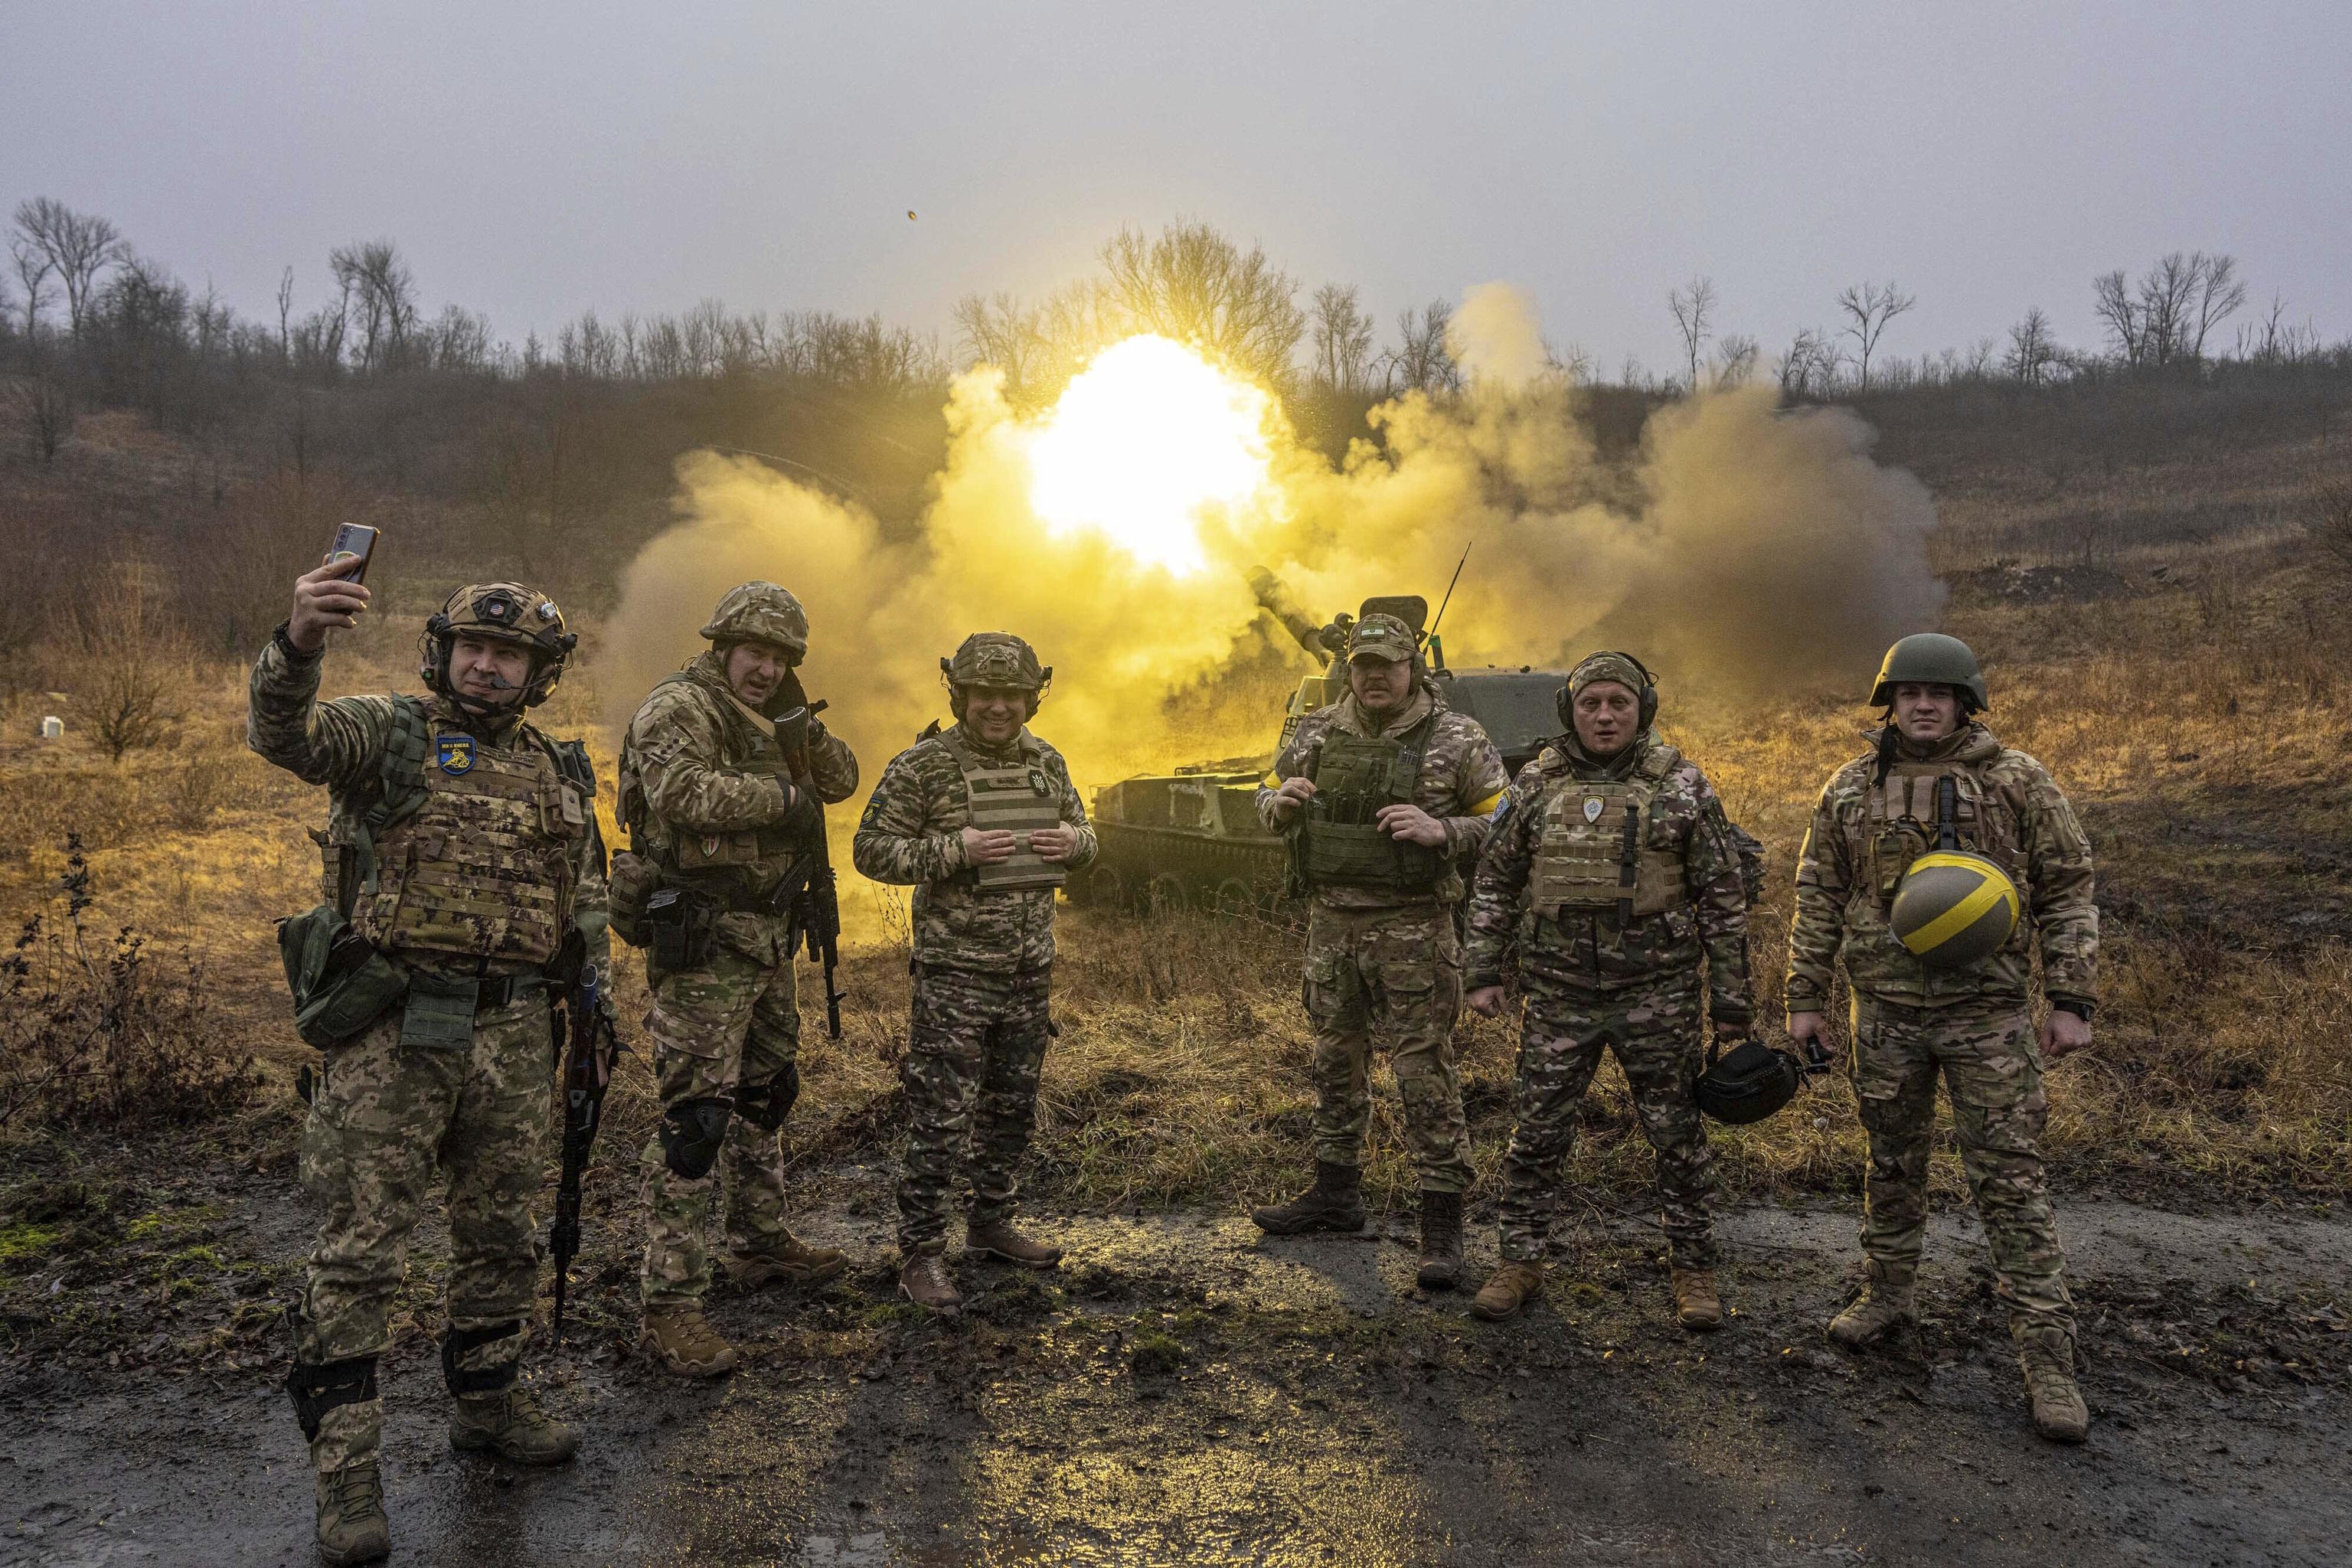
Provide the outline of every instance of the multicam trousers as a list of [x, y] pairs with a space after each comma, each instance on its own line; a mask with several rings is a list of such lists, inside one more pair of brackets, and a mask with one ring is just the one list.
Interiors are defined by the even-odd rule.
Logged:
[[1990, 1248], [2000, 1295], [2009, 1307], [2013, 1332], [2052, 1327], [2072, 1334], [2073, 1307], [2063, 1283], [2064, 1263], [2037, 1146], [2048, 1113], [2038, 1041], [2029, 1010], [2016, 1000], [1997, 1000], [1922, 1008], [1881, 1002], [1857, 993], [1853, 999], [1853, 1078], [1870, 1148], [1862, 1243], [1874, 1273], [1899, 1286], [1911, 1283], [1923, 1248], [1927, 1168], [1938, 1073], [1948, 1089], [1964, 1172]]
[[[663, 1111], [688, 1100], [732, 1100], [740, 1091], [765, 1089], [796, 1067], [799, 1025], [794, 973], [789, 955], [780, 963], [762, 963], [724, 944], [702, 965], [684, 972], [650, 973], [654, 998], [645, 1022], [655, 1047], [655, 1067]], [[780, 1129], [763, 1128], [738, 1112], [728, 1120], [721, 1157], [704, 1176], [689, 1179], [668, 1168], [657, 1127], [640, 1154], [647, 1232], [640, 1295], [648, 1309], [691, 1305], [705, 1296], [714, 1275], [708, 1240], [722, 1179], [727, 1188], [724, 1219], [729, 1247], [740, 1253], [756, 1251], [785, 1232], [784, 1160]]]
[[[446, 1173], [450, 1258], [444, 1303], [451, 1330], [488, 1329], [525, 1321], [534, 1310], [538, 1268], [531, 1205], [543, 1180], [552, 1073], [548, 1000], [535, 990], [506, 1007], [477, 1015], [469, 1047], [458, 1050], [401, 1047], [402, 1009], [397, 1008], [351, 1041], [325, 1052], [304, 1136], [299, 1170], [306, 1188], [326, 1211], [309, 1257], [304, 1294], [295, 1314], [296, 1360], [308, 1365], [382, 1353], [390, 1346], [389, 1312], [405, 1275], [406, 1247], [437, 1169]], [[311, 1448], [322, 1471], [373, 1459], [381, 1440], [382, 1404], [369, 1399], [327, 1411]], [[519, 1359], [525, 1337], [520, 1332], [492, 1341], [459, 1358], [465, 1371], [483, 1371]]]
[[1375, 1044], [1389, 1050], [1422, 1186], [1428, 1191], [1462, 1194], [1474, 1179], [1453, 1036], [1463, 995], [1460, 942], [1450, 908], [1434, 903], [1379, 910], [1338, 909], [1318, 901], [1310, 911], [1302, 1000], [1315, 1029], [1312, 1075], [1318, 1099], [1313, 1122], [1317, 1159], [1328, 1164], [1358, 1165], [1370, 1117], [1369, 1065]]
[[1606, 1048], [1614, 1054], [1627, 1081], [1642, 1128], [1655, 1151], [1664, 1229], [1675, 1268], [1711, 1268], [1717, 1257], [1708, 1208], [1716, 1184], [1712, 1159], [1693, 1090], [1703, 1056], [1701, 1000], [1696, 986], [1685, 984], [1612, 994], [1575, 991], [1529, 981], [1517, 1068], [1515, 1121], [1506, 1162], [1500, 1211], [1500, 1252], [1507, 1261], [1542, 1262], [1563, 1195], [1562, 1167], [1573, 1146], [1578, 1109]]
[[1008, 1219], [1014, 1205], [1016, 1166], [1030, 1140], [1044, 1057], [1050, 1038], [1048, 968], [992, 973], [920, 965], [915, 971], [909, 1051], [902, 1073], [909, 1122], [902, 1177], [898, 1185], [899, 1246], [904, 1257], [941, 1250], [960, 1178], [967, 1173], [972, 1194], [967, 1216], [973, 1226]]

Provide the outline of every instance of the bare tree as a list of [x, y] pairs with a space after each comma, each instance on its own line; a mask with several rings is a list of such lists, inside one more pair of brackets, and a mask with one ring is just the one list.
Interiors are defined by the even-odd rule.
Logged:
[[2187, 321], [2194, 324], [2188, 345], [2189, 357], [2201, 362], [2207, 337], [2212, 328], [2244, 306], [2247, 288], [2237, 275], [2236, 258], [2224, 254], [2205, 255], [2198, 252], [2191, 259], [2197, 269], [2195, 305]]
[[1757, 339], [1748, 334], [1731, 333], [1718, 338], [1713, 370], [1713, 383], [1719, 389], [1734, 388], [1745, 384], [1753, 375], [1759, 359], [1760, 346]]
[[1864, 283], [1848, 287], [1838, 295], [1837, 303], [1850, 320], [1843, 334], [1855, 340], [1858, 349], [1858, 371], [1861, 389], [1866, 392], [1870, 385], [1870, 360], [1883, 332], [1894, 318], [1916, 307], [1916, 297], [1904, 294], [1892, 279], [1883, 286]]
[[294, 294], [294, 268], [289, 265], [283, 270], [276, 296], [280, 327], [278, 337], [281, 359], [290, 364], [292, 358], [291, 315]]
[[2186, 355], [2191, 317], [2202, 269], [2201, 253], [2193, 258], [2174, 251], [2160, 258], [2139, 281], [2139, 309], [2146, 362], [2160, 367]]
[[2315, 328], [2308, 321], [2299, 326], [2284, 320], [2285, 305], [2283, 295], [2275, 293], [2262, 320], [2251, 326], [2242, 326], [2237, 332], [2235, 353], [2238, 358], [2270, 364], [2299, 363], [2317, 351], [2319, 339]]
[[2021, 321], [2009, 329], [2009, 347], [2001, 363], [2011, 376], [2027, 385], [2044, 384], [2059, 353], [2051, 325], [2043, 310], [2033, 306]]
[[24, 331], [29, 344], [37, 341], [39, 316], [52, 297], [47, 284], [54, 268], [45, 250], [19, 234], [10, 237], [11, 267], [23, 289]]
[[2137, 366], [2146, 361], [2146, 334], [2138, 302], [2130, 290], [2123, 269], [2117, 268], [2094, 278], [2095, 312], [2105, 327], [2112, 347], [2126, 365]]
[[1312, 376], [1318, 384], [1334, 392], [1353, 395], [1368, 389], [1372, 362], [1373, 322], [1360, 306], [1358, 288], [1328, 282], [1315, 293], [1311, 313]]
[[1719, 298], [1710, 277], [1695, 277], [1686, 288], [1670, 289], [1667, 304], [1684, 342], [1689, 390], [1695, 394], [1699, 388], [1698, 368], [1702, 348], [1711, 336], [1711, 317]]
[[1045, 347], [1040, 310], [1023, 306], [1014, 296], [1003, 292], [988, 299], [975, 293], [959, 300], [953, 313], [959, 341], [970, 363], [995, 365], [1003, 374], [1007, 395], [1016, 402], [1023, 400], [1035, 380]]
[[1292, 375], [1292, 358], [1305, 329], [1305, 317], [1295, 302], [1297, 282], [1271, 263], [1258, 245], [1246, 251], [1206, 223], [1169, 226], [1154, 239], [1135, 229], [1123, 229], [1100, 252], [1109, 294], [1132, 326], [1191, 344], [1242, 373], [1279, 389]]
[[1777, 376], [1782, 395], [1792, 397], [1824, 395], [1833, 389], [1841, 356], [1829, 333], [1819, 328], [1800, 329], [1778, 363]]
[[2234, 258], [2227, 255], [2174, 251], [2158, 259], [2132, 286], [2119, 268], [2094, 279], [2095, 311], [2106, 328], [2111, 345], [2126, 365], [2160, 367], [2180, 362], [2201, 363], [2210, 330], [2243, 306], [2247, 294]]
[[1384, 394], [1391, 395], [1409, 390], [1431, 393], [1459, 390], [1461, 372], [1447, 345], [1446, 337], [1453, 307], [1442, 300], [1433, 300], [1418, 312], [1407, 308], [1398, 318], [1399, 343], [1381, 356]]
[[398, 362], [417, 323], [418, 312], [413, 279], [394, 242], [388, 238], [336, 247], [330, 255], [331, 268], [356, 316], [360, 369], [372, 372], [392, 369]]
[[95, 298], [98, 275], [125, 254], [121, 238], [112, 224], [103, 217], [78, 213], [53, 198], [42, 197], [21, 202], [13, 216], [19, 238], [40, 250], [59, 279], [66, 294], [69, 331], [79, 338]]

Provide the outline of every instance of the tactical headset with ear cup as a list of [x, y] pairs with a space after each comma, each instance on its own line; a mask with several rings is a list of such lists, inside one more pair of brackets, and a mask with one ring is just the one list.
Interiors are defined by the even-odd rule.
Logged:
[[[1654, 677], [1636, 657], [1620, 650], [1603, 650], [1580, 661], [1580, 666], [1592, 658], [1605, 656], [1622, 658], [1641, 675], [1641, 683], [1635, 693], [1637, 700], [1637, 729], [1647, 731], [1654, 723], [1658, 705], [1658, 699]], [[1554, 695], [1557, 715], [1567, 732], [1573, 734], [1573, 675], [1572, 671], [1570, 682], [1560, 687]]]
[[948, 686], [951, 713], [961, 723], [968, 706], [967, 689], [977, 686], [1022, 690], [1025, 696], [1024, 721], [1034, 718], [1052, 681], [1053, 667], [1041, 665], [1029, 643], [1014, 635], [1000, 633], [974, 633], [964, 640], [954, 656], [940, 659], [943, 683]]
[[419, 639], [420, 676], [432, 690], [479, 717], [491, 709], [456, 692], [448, 673], [454, 643], [460, 635], [521, 647], [530, 655], [531, 673], [521, 698], [522, 707], [537, 707], [550, 697], [577, 647], [578, 637], [567, 629], [562, 613], [550, 598], [512, 582], [459, 587], [441, 610], [428, 618]]

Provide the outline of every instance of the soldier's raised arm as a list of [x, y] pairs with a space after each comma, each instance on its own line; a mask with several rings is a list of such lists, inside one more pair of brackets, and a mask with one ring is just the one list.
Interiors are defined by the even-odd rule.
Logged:
[[819, 798], [828, 805], [845, 802], [856, 795], [860, 779], [859, 763], [848, 744], [826, 728], [821, 719], [810, 720], [807, 750], [811, 781]]
[[394, 721], [392, 703], [384, 697], [347, 697], [321, 704], [317, 700], [329, 631], [355, 626], [371, 597], [364, 585], [341, 580], [347, 563], [316, 567], [297, 579], [293, 608], [287, 622], [278, 627], [256, 661], [249, 681], [248, 746], [253, 752], [309, 783], [344, 789], [364, 784], [380, 768], [383, 744]]
[[[684, 685], [656, 689], [638, 711], [630, 727], [630, 745], [639, 783], [650, 809], [672, 825], [695, 833], [730, 833], [780, 825], [793, 813], [794, 788], [775, 774], [727, 767], [720, 721], [711, 705]], [[828, 735], [824, 738], [845, 757], [848, 749]], [[854, 791], [856, 766], [852, 757], [847, 766]]]

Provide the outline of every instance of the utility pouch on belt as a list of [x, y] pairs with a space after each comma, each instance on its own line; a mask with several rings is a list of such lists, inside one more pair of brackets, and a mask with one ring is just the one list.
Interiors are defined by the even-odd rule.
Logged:
[[612, 856], [607, 873], [609, 928], [613, 934], [632, 946], [645, 947], [650, 939], [645, 923], [649, 901], [659, 889], [659, 871], [651, 859], [625, 849]]
[[281, 955], [292, 999], [298, 1033], [305, 1042], [324, 1050], [360, 1034], [400, 999], [411, 982], [407, 971], [355, 931], [332, 904], [324, 904], [278, 923]]
[[480, 999], [481, 981], [473, 977], [441, 976], [419, 970], [411, 976], [399, 1043], [404, 1049], [456, 1050], [470, 1048], [475, 1017]]
[[707, 901], [688, 889], [670, 888], [653, 892], [646, 901], [643, 922], [651, 958], [660, 968], [674, 973], [700, 966], [710, 957], [715, 934], [713, 915]]

